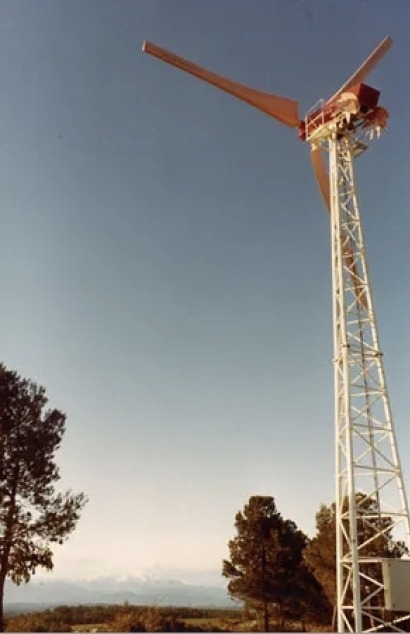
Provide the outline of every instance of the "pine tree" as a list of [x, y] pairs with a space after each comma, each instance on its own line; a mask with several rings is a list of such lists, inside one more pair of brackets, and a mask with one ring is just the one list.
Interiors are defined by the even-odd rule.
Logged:
[[55, 543], [61, 544], [75, 528], [86, 499], [83, 493], [73, 494], [69, 491], [62, 493], [56, 492], [54, 485], [61, 478], [55, 460], [55, 454], [61, 443], [65, 428], [65, 415], [57, 409], [45, 410], [48, 401], [44, 389], [33, 382], [22, 378], [15, 372], [8, 370], [0, 363], [0, 579], [0, 631], [4, 630], [3, 606], [5, 581], [7, 577], [17, 584], [28, 582], [38, 567], [53, 569], [53, 553], [50, 546]]
[[306, 611], [306, 605], [309, 600], [324, 604], [321, 589], [302, 560], [302, 553], [308, 539], [296, 526], [294, 522], [284, 519], [277, 510], [272, 496], [252, 496], [242, 512], [238, 512], [235, 519], [237, 536], [228, 543], [230, 559], [224, 560], [222, 574], [229, 579], [228, 590], [233, 597], [246, 601], [248, 605], [256, 608], [263, 616], [263, 631], [269, 631], [269, 611], [273, 606], [281, 621], [280, 628], [284, 627], [285, 618], [292, 617], [300, 618]]

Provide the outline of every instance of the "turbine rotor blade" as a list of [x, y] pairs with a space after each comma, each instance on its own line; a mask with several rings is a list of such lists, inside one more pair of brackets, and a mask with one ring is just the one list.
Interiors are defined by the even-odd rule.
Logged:
[[143, 51], [204, 81], [236, 97], [276, 119], [282, 123], [290, 127], [297, 127], [300, 122], [298, 114], [298, 102], [294, 100], [256, 90], [220, 76], [197, 65], [169, 51], [147, 41], [145, 41], [142, 46]]
[[323, 156], [323, 151], [318, 147], [311, 150], [310, 155], [312, 165], [315, 176], [327, 210], [330, 216], [330, 195], [329, 178], [327, 170]]
[[362, 83], [367, 76], [375, 67], [382, 58], [391, 47], [392, 45], [392, 39], [390, 36], [386, 36], [376, 47], [366, 60], [363, 63], [347, 81], [327, 102], [328, 103], [336, 99], [341, 93], [346, 91], [354, 85]]
[[[313, 170], [327, 210], [330, 217], [331, 213], [331, 208], [329, 178], [325, 162], [323, 156], [323, 151], [318, 147], [311, 150], [311, 161]], [[355, 294], [359, 303], [363, 308], [367, 308], [368, 304], [365, 292], [361, 287], [356, 265], [355, 266], [353, 251], [348, 240], [345, 239], [345, 233], [342, 236], [342, 245], [343, 259], [351, 277], [355, 288]]]

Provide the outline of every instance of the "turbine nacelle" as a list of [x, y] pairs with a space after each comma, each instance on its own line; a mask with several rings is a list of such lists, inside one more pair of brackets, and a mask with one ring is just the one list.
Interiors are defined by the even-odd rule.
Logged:
[[336, 99], [326, 102], [322, 100], [307, 113], [304, 121], [299, 122], [298, 135], [302, 141], [307, 141], [313, 144], [329, 136], [335, 128], [339, 131], [347, 130], [351, 131], [360, 128], [386, 127], [388, 116], [387, 110], [378, 106], [380, 91], [363, 83], [352, 86], [347, 90], [337, 95]]

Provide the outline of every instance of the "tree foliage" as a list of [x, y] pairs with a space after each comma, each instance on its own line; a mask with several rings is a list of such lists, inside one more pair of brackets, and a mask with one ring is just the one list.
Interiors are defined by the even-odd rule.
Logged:
[[1, 501], [0, 516], [0, 627], [3, 627], [3, 605], [4, 585], [7, 577], [17, 584], [28, 582], [39, 566], [50, 570], [53, 566], [52, 544], [62, 544], [75, 528], [86, 499], [84, 493], [74, 494], [70, 491], [62, 493], [56, 491], [54, 486], [60, 477], [54, 454], [60, 446], [65, 429], [66, 416], [57, 409], [45, 410], [48, 401], [44, 388], [29, 380], [23, 379], [15, 372], [8, 370], [0, 363], [0, 497]]
[[328, 600], [334, 608], [336, 605], [336, 536], [335, 513], [335, 504], [328, 506], [322, 504], [316, 516], [316, 534], [314, 538], [309, 541], [304, 551], [304, 556], [305, 560], [313, 572], [316, 578], [321, 585]]
[[280, 618], [282, 628], [286, 617], [303, 618], [313, 607], [324, 614], [328, 608], [322, 594], [321, 588], [303, 561], [302, 553], [308, 539], [296, 526], [294, 522], [284, 519], [277, 510], [274, 500], [271, 496], [252, 496], [244, 507], [243, 512], [238, 512], [235, 519], [236, 537], [229, 542], [230, 560], [224, 560], [222, 574], [229, 579], [228, 590], [233, 597], [244, 600], [250, 606], [258, 608], [263, 614], [263, 627], [266, 632], [269, 628], [269, 611], [274, 607]]

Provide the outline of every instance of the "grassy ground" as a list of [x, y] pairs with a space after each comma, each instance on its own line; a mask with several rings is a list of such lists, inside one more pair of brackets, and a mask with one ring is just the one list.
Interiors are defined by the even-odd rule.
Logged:
[[[13, 615], [7, 618], [6, 631], [13, 632], [115, 632], [145, 631], [156, 632], [254, 632], [258, 631], [258, 624], [256, 620], [243, 620], [243, 611], [231, 609], [221, 610], [186, 608], [160, 608], [145, 606], [109, 606], [63, 606], [37, 613]], [[312, 631], [330, 631], [330, 627], [317, 627], [307, 623], [305, 631], [300, 622], [287, 622], [285, 631], [291, 632]], [[270, 625], [270, 632], [284, 631], [272, 618]]]

